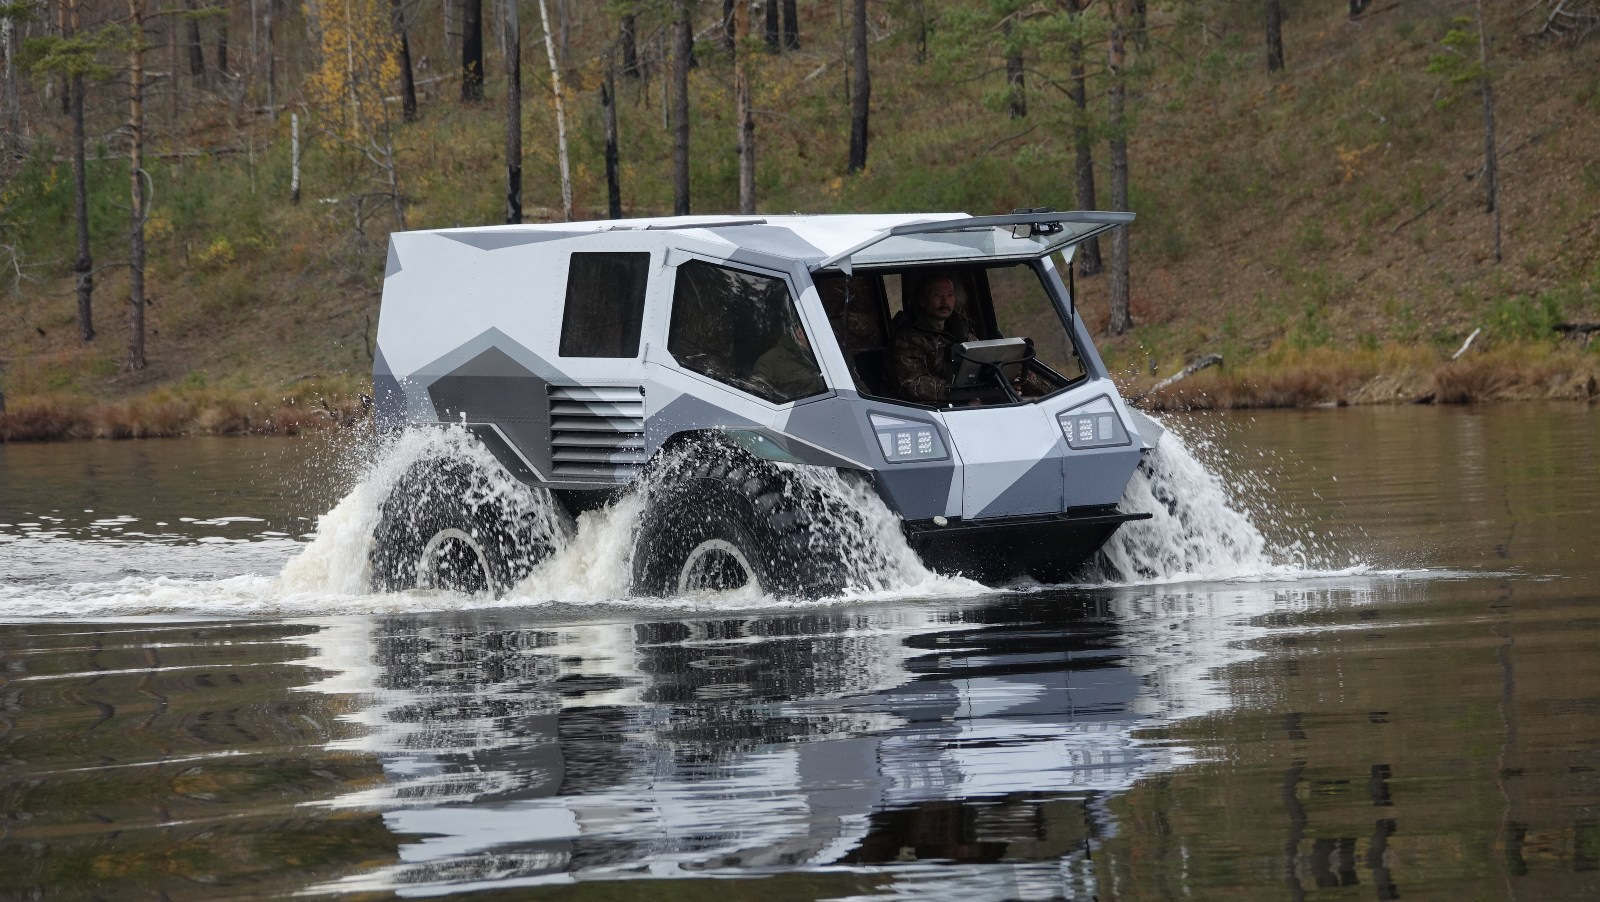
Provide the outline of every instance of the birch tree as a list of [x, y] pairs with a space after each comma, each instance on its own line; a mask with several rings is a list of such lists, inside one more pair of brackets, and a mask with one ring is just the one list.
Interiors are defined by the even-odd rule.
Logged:
[[545, 0], [538, 0], [552, 82], [552, 97], [557, 125], [559, 162], [564, 221], [573, 221], [574, 215], [571, 178], [567, 142], [560, 69], [558, 63]]

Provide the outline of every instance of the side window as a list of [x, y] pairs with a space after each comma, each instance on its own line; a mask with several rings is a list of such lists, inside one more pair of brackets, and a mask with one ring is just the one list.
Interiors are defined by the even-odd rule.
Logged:
[[570, 259], [559, 351], [561, 357], [632, 358], [638, 354], [650, 259], [648, 252], [607, 253], [575, 252]]
[[690, 261], [678, 267], [667, 350], [681, 366], [777, 404], [820, 393], [826, 386], [784, 280], [726, 268], [700, 261]]

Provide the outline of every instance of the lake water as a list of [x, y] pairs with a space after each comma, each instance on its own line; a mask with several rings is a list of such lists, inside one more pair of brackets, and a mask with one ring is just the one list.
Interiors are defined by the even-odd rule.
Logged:
[[1128, 500], [1163, 508], [1161, 518], [1125, 533], [1102, 578], [1083, 586], [988, 588], [903, 567], [855, 598], [807, 602], [726, 596], [627, 602], [628, 508], [589, 516], [565, 557], [500, 602], [435, 593], [367, 594], [364, 539], [383, 480], [357, 444], [305, 439], [205, 439], [0, 447], [0, 899], [489, 893], [559, 899], [676, 898], [777, 899], [1600, 898], [1600, 409], [1530, 405], [1467, 409], [1362, 409], [1177, 417], [1153, 479]]

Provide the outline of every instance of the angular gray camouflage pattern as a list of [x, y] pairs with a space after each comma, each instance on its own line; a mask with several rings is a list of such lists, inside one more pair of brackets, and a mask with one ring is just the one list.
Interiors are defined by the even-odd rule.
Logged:
[[[495, 427], [526, 464], [532, 480], [558, 489], [626, 485], [633, 470], [621, 468], [614, 477], [560, 478], [552, 462], [551, 389], [576, 387], [643, 391], [645, 458], [684, 433], [737, 429], [769, 437], [804, 464], [867, 470], [885, 501], [905, 519], [1001, 517], [1065, 512], [1070, 507], [1116, 505], [1143, 449], [1157, 439], [1153, 422], [1131, 414], [1108, 378], [1080, 317], [1072, 323], [1090, 377], [1085, 383], [1028, 406], [936, 411], [858, 395], [810, 278], [809, 267], [897, 222], [928, 217], [772, 217], [766, 225], [745, 224], [714, 228], [679, 220], [563, 224], [560, 228], [513, 226], [393, 234], [391, 238], [373, 374], [377, 421], [384, 430], [411, 424], [478, 424]], [[675, 265], [692, 258], [785, 275], [828, 383], [828, 393], [794, 403], [771, 404], [678, 366], [666, 349]], [[649, 251], [653, 263], [638, 357], [627, 359], [561, 358], [558, 349], [568, 256], [574, 251]], [[1102, 395], [1108, 396], [1134, 443], [1124, 447], [1074, 452], [1063, 440], [1055, 415]], [[869, 417], [872, 412], [932, 426], [949, 453], [946, 459], [889, 463], [884, 459]], [[837, 227], [837, 246], [819, 247], [822, 226]], [[1052, 275], [1057, 302], [1065, 305], [1065, 290]]]

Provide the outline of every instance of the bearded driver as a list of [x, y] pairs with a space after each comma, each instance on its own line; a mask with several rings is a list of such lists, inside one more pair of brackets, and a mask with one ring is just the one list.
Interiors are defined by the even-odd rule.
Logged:
[[954, 344], [976, 339], [967, 320], [958, 309], [958, 296], [954, 280], [948, 274], [936, 272], [923, 277], [914, 287], [910, 302], [892, 321], [888, 360], [890, 378], [894, 393], [905, 400], [932, 405], [948, 404], [952, 371], [950, 349]]
[[[977, 340], [978, 336], [960, 309], [955, 280], [948, 273], [934, 272], [915, 284], [909, 304], [892, 320], [888, 359], [888, 369], [894, 394], [905, 400], [937, 406], [950, 404], [951, 377], [955, 366], [951, 358], [951, 348], [961, 342]], [[1031, 370], [1025, 370], [1012, 383], [1012, 389], [1020, 396], [1039, 396], [1053, 391], [1052, 386]], [[997, 396], [989, 400], [1003, 402], [1005, 398]], [[975, 399], [968, 404], [981, 403]]]

